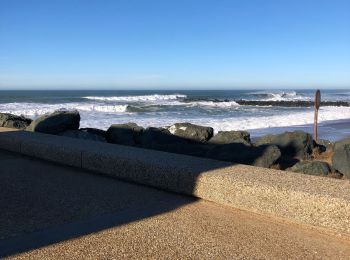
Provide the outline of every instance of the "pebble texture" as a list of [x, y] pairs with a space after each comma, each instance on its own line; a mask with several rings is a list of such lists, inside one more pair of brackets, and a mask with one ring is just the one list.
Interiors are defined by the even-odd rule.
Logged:
[[295, 224], [210, 202], [121, 181], [81, 170], [23, 156], [0, 151], [0, 160], [2, 167], [0, 174], [0, 208], [4, 210], [0, 216], [0, 258], [7, 255], [11, 259], [350, 259], [350, 236], [337, 236], [327, 231], [306, 228]]
[[[25, 154], [53, 161], [58, 158], [57, 162], [77, 166], [82, 168], [121, 179], [151, 186], [158, 188], [194, 196], [241, 209], [283, 218], [297, 223], [332, 229], [337, 232], [350, 234], [350, 181], [319, 177], [236, 164], [187, 156], [118, 145], [99, 143], [34, 133], [12, 132], [1, 137], [3, 143], [6, 138], [20, 142], [25, 149], [21, 149]], [[6, 145], [0, 148], [5, 149], [10, 141]]]

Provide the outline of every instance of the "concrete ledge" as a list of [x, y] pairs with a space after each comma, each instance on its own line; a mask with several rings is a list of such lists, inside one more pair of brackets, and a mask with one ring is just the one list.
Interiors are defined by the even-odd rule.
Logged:
[[338, 233], [350, 234], [350, 182], [348, 181], [293, 173], [242, 165], [234, 165], [224, 162], [125, 146], [86, 141], [64, 137], [19, 131], [7, 132], [3, 128], [0, 132], [0, 149], [11, 151], [71, 166], [77, 167], [129, 181], [197, 197], [241, 209], [283, 218], [297, 223], [326, 228]]
[[5, 131], [3, 127], [2, 130], [0, 133], [0, 145], [1, 149], [7, 150], [13, 152], [20, 153], [21, 139], [16, 136], [13, 135], [14, 132], [2, 132]]
[[71, 146], [69, 141], [72, 141], [65, 138], [61, 138], [64, 140], [57, 141], [57, 139], [50, 139], [43, 138], [38, 140], [23, 140], [21, 147], [21, 153], [25, 155], [31, 156], [42, 159], [59, 163], [64, 164], [70, 166], [77, 167], [81, 168], [81, 155], [82, 151], [81, 147]]

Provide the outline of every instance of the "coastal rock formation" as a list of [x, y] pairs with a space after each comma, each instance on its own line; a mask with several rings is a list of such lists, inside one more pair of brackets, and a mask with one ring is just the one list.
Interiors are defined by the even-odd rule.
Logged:
[[137, 123], [128, 122], [130, 123], [120, 124], [114, 124], [109, 127], [106, 133], [106, 137], [108, 142], [116, 144], [129, 145], [134, 145], [140, 142], [140, 137], [144, 129], [136, 124]]
[[105, 137], [102, 136], [98, 134], [96, 134], [86, 131], [79, 129], [81, 130], [68, 130], [58, 134], [62, 136], [74, 138], [87, 140], [94, 141], [103, 142], [107, 142]]
[[12, 127], [21, 129], [25, 128], [29, 131], [46, 133], [87, 140], [134, 146], [161, 151], [188, 155], [268, 168], [275, 168], [308, 174], [340, 178], [344, 175], [350, 178], [350, 138], [334, 143], [326, 140], [318, 140], [316, 145], [311, 135], [302, 131], [287, 132], [262, 137], [252, 144], [249, 131], [221, 131], [213, 137], [213, 128], [186, 123], [178, 123], [166, 128], [149, 127], [145, 129], [135, 123], [112, 124], [107, 131], [94, 128], [85, 128], [79, 129], [80, 117], [78, 110], [71, 111], [61, 110], [50, 114], [45, 114], [32, 121], [26, 118], [0, 112], [0, 126]]
[[87, 133], [100, 136], [102, 139], [106, 139], [106, 131], [100, 129], [94, 128], [80, 128], [79, 130]]
[[200, 142], [205, 142], [209, 140], [213, 135], [214, 130], [210, 127], [207, 127], [196, 125], [189, 123], [176, 123], [168, 128], [169, 132], [174, 135], [189, 140]]
[[267, 135], [257, 140], [256, 143], [257, 146], [262, 145], [277, 145], [281, 151], [283, 156], [287, 156], [292, 157], [303, 159], [308, 159], [310, 156], [314, 147], [314, 142], [312, 136], [308, 133], [301, 131], [296, 131], [292, 132], [285, 132], [280, 134], [274, 135]]
[[6, 113], [0, 113], [0, 127], [4, 127], [20, 129], [24, 129], [28, 126], [29, 126], [32, 121], [32, 120], [23, 116], [17, 116], [12, 114]]
[[335, 143], [334, 148], [334, 154], [332, 160], [332, 164], [333, 168], [343, 174], [348, 178], [350, 178], [350, 138], [346, 138]]
[[140, 146], [144, 148], [158, 150], [167, 152], [183, 154], [202, 157], [206, 157], [205, 156], [208, 149], [207, 144], [190, 141], [184, 138], [176, 136], [170, 133], [168, 129], [162, 128], [149, 127], [142, 133]]
[[64, 110], [60, 110], [54, 112], [50, 114], [46, 114], [39, 117], [30, 123], [26, 130], [34, 132], [38, 132], [50, 134], [58, 134], [68, 130], [78, 130], [80, 123], [80, 113], [76, 110], [68, 111]]
[[303, 161], [295, 164], [293, 167], [289, 168], [290, 171], [307, 174], [312, 175], [328, 175], [331, 171], [330, 167], [329, 167], [328, 163], [321, 161]]
[[220, 131], [208, 141], [210, 142], [208, 143], [215, 144], [223, 144], [238, 143], [242, 143], [247, 145], [251, 145], [250, 134], [249, 132], [245, 131]]
[[317, 145], [322, 148], [321, 149], [322, 151], [326, 151], [328, 152], [333, 151], [334, 147], [334, 143], [328, 140], [318, 139], [317, 141]]
[[148, 127], [147, 129], [143, 131], [141, 138], [141, 145], [144, 147], [151, 147], [155, 145], [165, 145], [173, 143], [185, 143], [185, 140], [181, 138], [171, 134], [169, 130], [164, 128]]
[[241, 143], [230, 143], [232, 144], [220, 145], [208, 151], [207, 157], [214, 159], [232, 162], [251, 165], [268, 168], [272, 166], [279, 159], [281, 155], [279, 148], [275, 145], [263, 145], [255, 147], [256, 146], [248, 146]]

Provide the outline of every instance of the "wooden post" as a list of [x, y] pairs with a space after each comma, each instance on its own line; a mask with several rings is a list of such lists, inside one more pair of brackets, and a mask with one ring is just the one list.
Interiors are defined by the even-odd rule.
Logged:
[[318, 111], [320, 106], [321, 100], [321, 95], [320, 90], [317, 90], [315, 94], [314, 109], [314, 132], [313, 137], [314, 135], [314, 141], [317, 142], [318, 136]]

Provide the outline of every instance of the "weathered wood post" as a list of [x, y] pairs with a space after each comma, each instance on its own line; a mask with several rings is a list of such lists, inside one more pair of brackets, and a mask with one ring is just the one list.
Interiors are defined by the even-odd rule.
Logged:
[[315, 94], [314, 109], [314, 132], [313, 137], [314, 135], [314, 141], [317, 142], [318, 136], [318, 111], [320, 106], [321, 100], [321, 95], [320, 90], [317, 90]]

